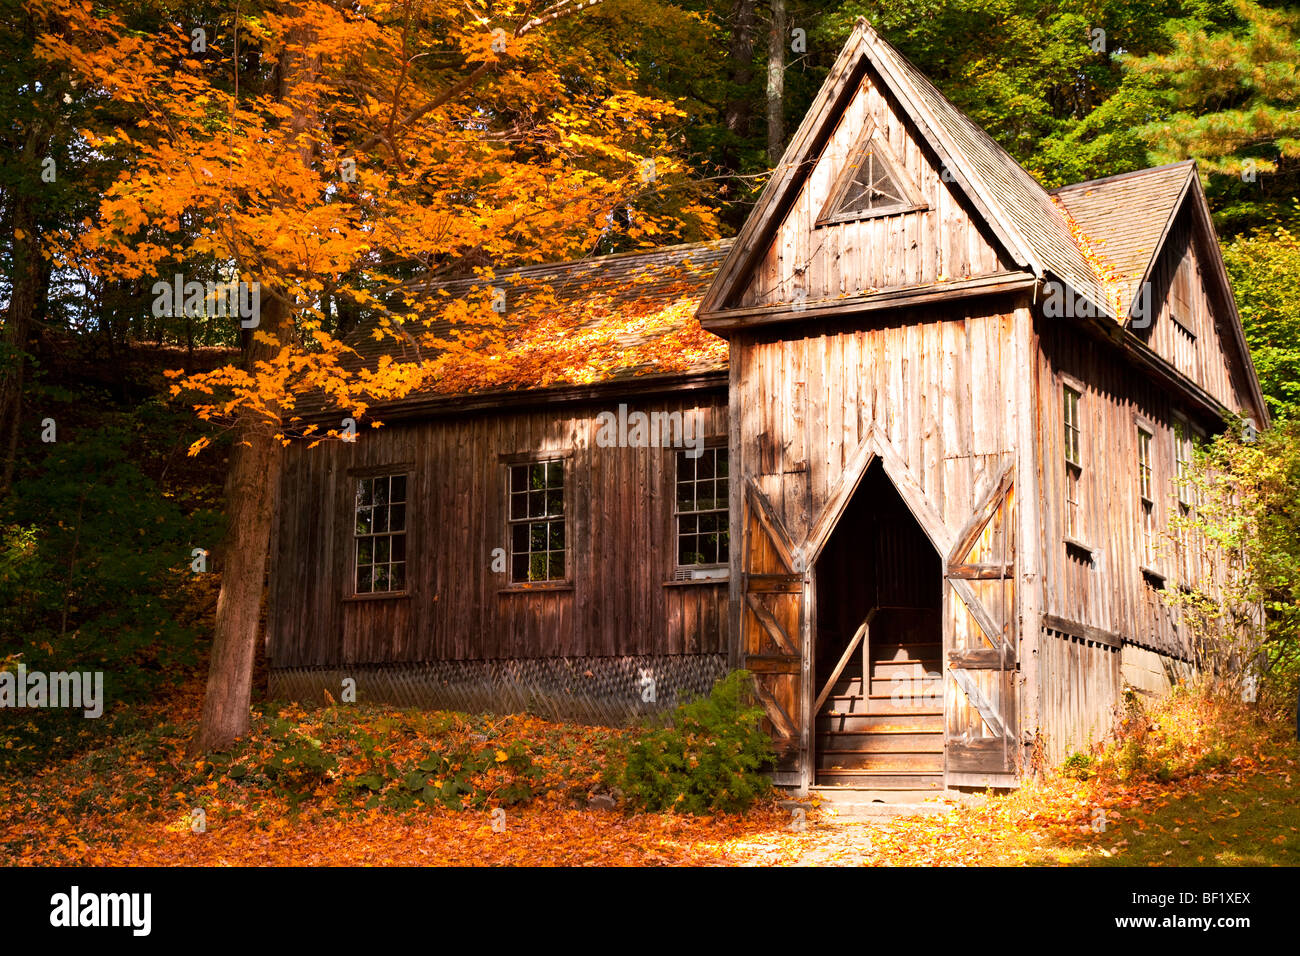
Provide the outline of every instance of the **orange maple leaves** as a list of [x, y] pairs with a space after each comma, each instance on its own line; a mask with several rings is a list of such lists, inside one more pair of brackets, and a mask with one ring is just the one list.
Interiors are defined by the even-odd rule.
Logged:
[[[41, 52], [103, 95], [102, 123], [82, 133], [86, 146], [129, 156], [129, 170], [103, 195], [99, 219], [57, 242], [57, 260], [105, 276], [141, 281], [196, 271], [260, 285], [262, 302], [277, 301], [290, 321], [255, 332], [261, 356], [250, 368], [230, 367], [176, 382], [205, 419], [252, 418], [287, 436], [302, 395], [323, 396], [343, 413], [359, 416], [372, 404], [432, 384], [444, 392], [483, 383], [581, 381], [616, 363], [617, 342], [658, 329], [660, 342], [684, 351], [668, 365], [703, 361], [715, 346], [671, 317], [630, 316], [626, 331], [613, 311], [571, 335], [542, 322], [531, 344], [478, 307], [439, 311], [440, 339], [473, 341], [473, 349], [450, 347], [456, 362], [395, 358], [379, 367], [360, 367], [331, 330], [330, 303], [346, 303], [396, 340], [410, 340], [429, 320], [407, 286], [412, 275], [435, 274], [464, 260], [500, 263], [551, 261], [585, 251], [616, 233], [640, 243], [718, 233], [712, 213], [701, 205], [667, 139], [681, 112], [671, 103], [636, 93], [628, 75], [571, 81], [582, 56], [549, 38], [546, 26], [584, 5], [560, 2], [536, 19], [525, 2], [494, 4], [489, 18], [476, 7], [443, 2], [414, 6], [368, 1], [341, 7], [312, 0], [275, 5], [262, 16], [230, 15], [200, 41], [175, 24], [161, 35], [143, 35], [83, 0], [28, 0], [48, 19]], [[545, 337], [565, 345], [543, 361], [535, 344]], [[447, 324], [468, 323], [467, 336], [447, 334]], [[261, 70], [248, 67], [253, 50], [261, 56]], [[493, 365], [519, 367], [496, 376]]]

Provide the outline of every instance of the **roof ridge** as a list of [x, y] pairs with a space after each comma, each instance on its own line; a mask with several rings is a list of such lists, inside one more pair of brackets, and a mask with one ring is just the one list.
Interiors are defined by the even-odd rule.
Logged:
[[[984, 129], [946, 96], [930, 79], [879, 33], [870, 29], [870, 44], [896, 68], [924, 102], [912, 105], [930, 114], [939, 127], [935, 132], [954, 140], [953, 159], [971, 166], [971, 187], [987, 191], [989, 207], [997, 210], [1005, 228], [1021, 242], [1038, 267], [1075, 286], [1078, 292], [1106, 310], [1114, 307], [1105, 277], [1099, 272], [1080, 243], [1063, 210], [1054, 202], [1052, 194]], [[983, 163], [977, 155], [964, 155], [963, 138], [986, 153]], [[1043, 230], [1026, 229], [1025, 215], [1032, 219], [1037, 215], [1043, 223]], [[999, 193], [989, 174], [1001, 179], [1010, 190]]]
[[1135, 178], [1153, 173], [1171, 170], [1178, 167], [1194, 168], [1197, 162], [1193, 158], [1151, 167], [1145, 167], [1103, 177], [1066, 184], [1056, 187], [1048, 191], [1050, 195], [1055, 195], [1062, 191], [1117, 181], [1129, 178]]
[[[588, 265], [598, 266], [613, 261], [669, 254], [692, 249], [708, 249], [712, 251], [720, 251], [734, 242], [734, 237], [721, 237], [717, 239], [639, 249], [573, 259], [553, 260], [504, 267], [494, 270], [495, 276], [523, 274], [530, 270], [543, 271], [566, 267], [574, 267]], [[482, 277], [476, 274], [428, 282], [430, 286], [444, 285], [456, 282], [473, 281]]]

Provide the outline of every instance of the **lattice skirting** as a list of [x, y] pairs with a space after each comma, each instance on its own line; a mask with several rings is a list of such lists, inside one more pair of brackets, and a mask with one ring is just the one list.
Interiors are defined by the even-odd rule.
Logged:
[[487, 713], [532, 713], [549, 718], [605, 725], [627, 724], [641, 717], [675, 708], [678, 704], [707, 693], [727, 671], [725, 654], [696, 655], [521, 659], [478, 661], [447, 661], [374, 665], [271, 669], [268, 690], [271, 698], [325, 703], [325, 691], [339, 701], [346, 677], [355, 680], [357, 702]]

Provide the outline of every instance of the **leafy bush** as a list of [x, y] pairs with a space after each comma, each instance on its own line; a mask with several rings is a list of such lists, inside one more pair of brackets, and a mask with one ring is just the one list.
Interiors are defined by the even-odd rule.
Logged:
[[1079, 780], [1087, 780], [1095, 774], [1095, 761], [1093, 757], [1087, 754], [1075, 751], [1065, 760], [1061, 767], [1061, 774], [1066, 777]]
[[1167, 781], [1226, 771], [1241, 761], [1250, 759], [1262, 740], [1271, 735], [1289, 736], [1289, 729], [1240, 699], [1214, 693], [1207, 683], [1191, 687], [1178, 686], [1166, 697], [1150, 703], [1134, 692], [1128, 690], [1113, 738], [1090, 764], [1099, 775], [1126, 782], [1138, 780]]
[[666, 810], [698, 814], [742, 811], [772, 791], [770, 781], [759, 771], [772, 760], [771, 740], [761, 727], [762, 709], [752, 703], [749, 672], [735, 671], [715, 685], [709, 696], [677, 707], [670, 726], [649, 731], [627, 746], [624, 764], [608, 771], [608, 780], [620, 787], [630, 807], [654, 812]]
[[1258, 709], [1276, 719], [1294, 719], [1300, 671], [1300, 418], [1290, 418], [1259, 434], [1254, 440], [1244, 440], [1240, 427], [1232, 427], [1198, 450], [1190, 486], [1197, 505], [1186, 518], [1177, 514], [1170, 522], [1168, 545], [1172, 551], [1186, 537], [1223, 556], [1217, 577], [1204, 586], [1168, 587], [1162, 595], [1177, 610], [1190, 639], [1195, 663], [1214, 691], [1227, 696], [1257, 698]]

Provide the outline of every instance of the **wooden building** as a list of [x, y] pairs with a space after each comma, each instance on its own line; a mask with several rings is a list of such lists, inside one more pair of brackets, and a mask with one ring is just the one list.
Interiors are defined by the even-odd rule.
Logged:
[[[633, 275], [665, 304], [698, 299], [698, 322], [727, 343], [726, 357], [668, 371], [629, 368], [590, 385], [409, 399], [381, 412], [387, 426], [354, 443], [291, 453], [281, 498], [268, 627], [273, 692], [313, 697], [352, 676], [364, 697], [621, 720], [702, 691], [731, 666], [751, 670], [779, 755], [776, 782], [795, 787], [838, 786], [899, 795], [956, 786], [1010, 786], [1038, 760], [1058, 760], [1107, 730], [1124, 685], [1158, 694], [1190, 666], [1190, 650], [1159, 590], [1200, 583], [1213, 561], [1192, 542], [1175, 550], [1162, 543], [1173, 513], [1196, 507], [1180, 480], [1193, 440], [1239, 415], [1263, 426], [1266, 414], [1196, 171], [1188, 162], [1046, 191], [863, 21], [858, 25], [737, 239], [516, 271], [522, 279], [586, 295], [593, 284], [621, 290]], [[690, 423], [691, 443], [606, 447], [597, 432], [618, 407]]]

